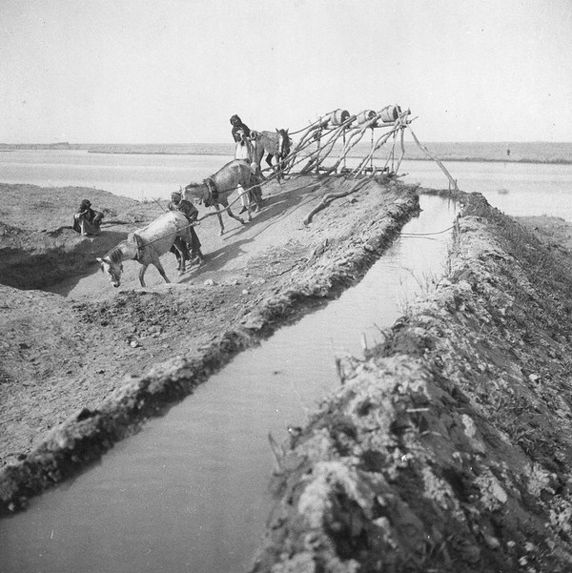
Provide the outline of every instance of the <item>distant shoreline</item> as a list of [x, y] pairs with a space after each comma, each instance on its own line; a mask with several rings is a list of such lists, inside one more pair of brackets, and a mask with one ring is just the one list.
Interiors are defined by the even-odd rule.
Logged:
[[[540, 164], [568, 165], [572, 164], [572, 160], [562, 159], [546, 159], [546, 160], [527, 158], [515, 159], [505, 160], [507, 159], [483, 158], [456, 158], [444, 156], [439, 156], [439, 160], [450, 162], [471, 162], [494, 163], [517, 163]], [[433, 161], [433, 159], [422, 157], [412, 158], [412, 160], [427, 161]]]
[[[545, 159], [547, 160], [529, 158], [511, 159], [505, 159], [470, 157], [461, 158], [457, 157], [449, 157], [440, 154], [439, 159], [444, 161], [453, 162], [472, 162], [495, 163], [515, 163], [568, 165], [572, 164], [572, 159]], [[163, 155], [174, 156], [199, 155], [214, 156], [224, 154], [215, 151], [209, 152], [208, 151], [199, 153], [189, 152], [155, 151], [138, 151], [134, 150], [126, 151], [102, 150], [87, 150], [87, 153], [115, 155]], [[433, 161], [435, 160], [422, 156], [416, 156], [408, 158], [411, 160], [420, 161]], [[359, 158], [359, 155], [348, 155], [347, 158]], [[406, 155], [405, 160], [408, 159]]]
[[[460, 143], [428, 142], [425, 146], [442, 161], [451, 162], [521, 164], [554, 165], [572, 165], [572, 142], [557, 143], [539, 142], [507, 143], [476, 143], [466, 142]], [[16, 151], [71, 151], [108, 155], [119, 155], [186, 156], [228, 156], [230, 161], [234, 153], [234, 145], [230, 143], [174, 144], [98, 144], [59, 142], [52, 144], [14, 144], [0, 143], [0, 152], [10, 153]], [[417, 148], [408, 146], [405, 159], [416, 161], [433, 161]], [[352, 149], [348, 158], [359, 158], [369, 151], [369, 145], [359, 144], [360, 149]]]
[[212, 151], [204, 151], [200, 153], [187, 151], [148, 151], [126, 150], [87, 150], [88, 153], [98, 154], [121, 155], [167, 155], [171, 156], [182, 155], [186, 156], [189, 155], [203, 155], [207, 156], [226, 155], [224, 152]]

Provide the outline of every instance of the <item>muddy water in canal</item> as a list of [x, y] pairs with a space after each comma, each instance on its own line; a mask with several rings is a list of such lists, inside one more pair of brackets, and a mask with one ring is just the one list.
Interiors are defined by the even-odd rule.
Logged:
[[120, 443], [82, 475], [32, 501], [28, 511], [0, 521], [0, 572], [99, 573], [153, 572], [234, 573], [248, 569], [261, 538], [272, 502], [268, 488], [274, 460], [268, 442], [269, 431], [279, 443], [287, 438], [287, 425], [301, 425], [314, 405], [338, 383], [334, 358], [348, 352], [359, 356], [364, 339], [370, 346], [381, 337], [378, 330], [392, 325], [414, 298], [444, 271], [451, 232], [438, 233], [450, 227], [456, 215], [456, 206], [441, 198], [421, 196], [422, 214], [406, 225], [401, 236], [359, 283], [326, 307], [281, 330], [258, 347], [244, 352], [163, 417], [149, 421], [140, 433]]

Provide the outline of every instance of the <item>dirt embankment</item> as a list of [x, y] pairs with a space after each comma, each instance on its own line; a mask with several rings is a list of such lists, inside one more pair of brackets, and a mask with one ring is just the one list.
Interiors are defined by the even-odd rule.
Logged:
[[345, 364], [339, 391], [325, 400], [308, 425], [286, 445], [274, 485], [278, 502], [269, 524], [266, 542], [252, 571], [273, 573], [330, 571], [507, 572], [572, 572], [572, 398], [570, 349], [572, 340], [571, 255], [542, 219], [526, 221], [542, 232], [540, 236], [490, 207], [480, 195], [466, 196], [446, 277], [427, 286], [426, 293], [386, 334], [384, 344]]
[[[93, 270], [96, 256], [109, 249], [126, 236], [126, 231], [142, 226], [156, 215], [160, 207], [154, 202], [143, 203], [100, 190], [79, 187], [45, 188], [33, 185], [0, 184], [0, 284], [23, 289], [41, 289], [70, 277]], [[104, 213], [103, 228], [105, 232], [95, 240], [84, 239], [71, 228], [73, 216], [83, 198], [90, 199], [94, 207]]]
[[[418, 200], [413, 190], [396, 185], [384, 186], [372, 182], [358, 192], [336, 201], [315, 216], [309, 226], [302, 222], [326, 193], [347, 191], [350, 183], [334, 178], [317, 181], [307, 176], [265, 189], [265, 207], [246, 225], [226, 221], [228, 232], [220, 238], [217, 217], [204, 218], [197, 230], [207, 258], [205, 266], [193, 268], [171, 285], [165, 285], [154, 268], [147, 271], [147, 288], [142, 290], [137, 281], [138, 262], [125, 262], [121, 288], [115, 291], [94, 260], [141, 223], [132, 222], [146, 209], [148, 220], [160, 214], [162, 205], [128, 203], [112, 217], [117, 221], [106, 227], [99, 238], [83, 238], [72, 235], [58, 247], [62, 258], [81, 249], [89, 254], [85, 276], [73, 275], [64, 284], [47, 285], [58, 274], [44, 275], [43, 286], [70, 296], [0, 286], [3, 301], [0, 337], [4, 359], [0, 371], [0, 511], [13, 511], [26, 504], [26, 498], [66, 478], [110, 448], [113, 443], [136, 430], [141, 422], [181, 399], [241, 350], [258, 342], [286, 322], [294, 320], [310, 307], [324, 303], [361, 277], [391, 242], [405, 222], [418, 211]], [[39, 228], [20, 249], [20, 267], [25, 267], [34, 253], [53, 255]], [[3, 192], [23, 194], [28, 205], [35, 205], [41, 192], [44, 202], [59, 190], [11, 187]], [[20, 221], [34, 221], [34, 211], [18, 213], [15, 206], [5, 219], [14, 227]], [[94, 193], [88, 196], [95, 207], [110, 209], [111, 196]], [[162, 257], [168, 276], [176, 277], [174, 255]], [[66, 221], [77, 206], [75, 199], [65, 213]], [[33, 275], [33, 268], [21, 268], [22, 276]], [[63, 207], [55, 203], [53, 210], [63, 217]]]
[[[427, 282], [425, 293], [385, 335], [384, 344], [343, 364], [339, 391], [325, 400], [310, 422], [285, 444], [273, 485], [277, 501], [254, 571], [290, 572], [349, 571], [490, 572], [566, 572], [572, 570], [572, 406], [570, 375], [572, 257], [569, 226], [547, 219], [526, 220], [526, 227], [490, 208], [480, 195], [465, 196], [446, 276], [434, 284]], [[53, 294], [2, 287], [4, 371], [0, 389], [1, 450], [6, 467], [0, 474], [0, 496], [4, 512], [24, 506], [26, 498], [71, 474], [135, 428], [137, 423], [183, 396], [236, 353], [313, 304], [320, 304], [365, 272], [416, 206], [413, 195], [403, 188], [371, 186], [346, 201], [335, 202], [306, 227], [300, 223], [324, 193], [343, 185], [331, 179], [315, 188], [310, 180], [273, 189], [256, 221], [220, 240], [215, 222], [206, 220], [199, 233], [211, 260], [203, 269], [193, 271], [177, 285], [138, 289], [134, 271], [120, 292], [104, 291], [100, 275], [90, 275], [83, 290], [91, 296], [69, 301]]]

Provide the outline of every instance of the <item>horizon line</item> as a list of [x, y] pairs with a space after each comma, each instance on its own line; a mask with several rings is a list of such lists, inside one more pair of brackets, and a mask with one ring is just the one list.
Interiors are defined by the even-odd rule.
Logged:
[[[236, 145], [231, 141], [213, 141], [183, 142], [84, 142], [74, 142], [58, 140], [60, 141], [44, 142], [35, 141], [33, 142], [0, 142], [0, 146], [22, 146], [33, 145], [52, 146], [61, 145], [78, 146], [101, 145], [166, 145]], [[540, 143], [557, 144], [568, 143], [572, 144], [572, 140], [548, 140], [537, 139], [533, 140], [426, 140], [426, 143], [451, 143], [474, 144], [505, 144], [503, 145], [526, 143]]]

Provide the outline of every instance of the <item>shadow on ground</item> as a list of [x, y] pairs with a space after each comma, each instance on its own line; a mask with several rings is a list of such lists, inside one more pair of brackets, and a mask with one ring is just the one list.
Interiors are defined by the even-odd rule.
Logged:
[[[28, 290], [33, 289], [44, 289], [58, 282], [74, 277], [78, 280], [95, 269], [96, 259], [126, 237], [128, 233], [109, 230], [102, 231], [101, 235], [90, 237], [82, 237], [68, 227], [61, 227], [55, 230], [29, 233], [19, 233], [19, 240], [0, 250], [0, 283], [11, 287]], [[74, 286], [70, 283], [70, 290]]]
[[[296, 188], [265, 197], [262, 210], [255, 212], [251, 221], [241, 226], [237, 226], [226, 232], [224, 236], [226, 239], [238, 237], [242, 234], [249, 232], [249, 238], [234, 240], [215, 250], [206, 253], [206, 261], [204, 265], [192, 269], [178, 280], [182, 283], [188, 283], [205, 273], [219, 271], [230, 261], [244, 253], [244, 246], [256, 240], [258, 236], [273, 226], [278, 224], [281, 220], [291, 216], [296, 210], [315, 200], [315, 196], [308, 194], [309, 190], [318, 185], [314, 182]], [[251, 233], [252, 227], [256, 228], [255, 232]]]

